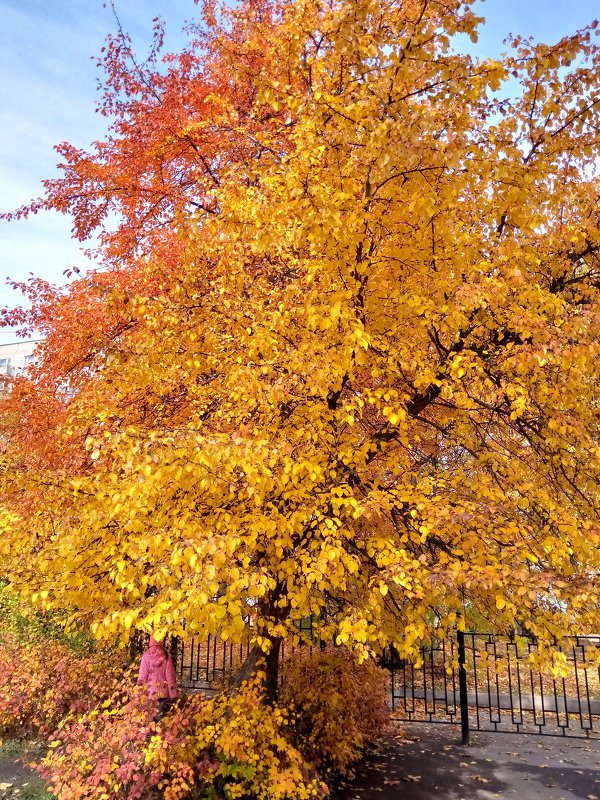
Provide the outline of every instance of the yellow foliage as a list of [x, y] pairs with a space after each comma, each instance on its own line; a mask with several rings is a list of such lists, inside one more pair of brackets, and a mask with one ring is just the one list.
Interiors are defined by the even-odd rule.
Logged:
[[[181, 105], [160, 142], [152, 141], [153, 158], [184, 141], [187, 161], [178, 162], [185, 198], [170, 224], [169, 248], [161, 246], [164, 214], [125, 278], [100, 273], [99, 284], [73, 284], [73, 298], [92, 297], [102, 321], [89, 335], [69, 326], [71, 301], [38, 299], [35, 307], [63, 360], [46, 347], [39, 370], [18, 382], [7, 407], [2, 491], [12, 515], [1, 519], [3, 569], [33, 602], [89, 619], [98, 638], [127, 640], [131, 629], [210, 634], [268, 651], [275, 639], [297, 637], [300, 620], [313, 614], [320, 639], [378, 648], [393, 640], [402, 656], [414, 654], [437, 620], [446, 628], [466, 603], [502, 630], [521, 622], [543, 640], [598, 625], [599, 501], [600, 239], [597, 202], [600, 53], [588, 31], [548, 48], [516, 40], [514, 54], [483, 63], [451, 49], [456, 33], [476, 34], [477, 21], [465, 4], [364, 0], [351, 3], [298, 0], [278, 5], [280, 13], [255, 14], [253, 3], [208, 12], [210, 48], [200, 53], [210, 115], [193, 121]], [[160, 126], [146, 86], [119, 114], [136, 128], [136, 153]], [[121, 174], [107, 153], [75, 166], [97, 166], [88, 186], [110, 188]], [[132, 141], [117, 127], [113, 144], [129, 164]], [[87, 348], [78, 359], [66, 358], [71, 340]], [[36, 412], [36, 426], [22, 425], [22, 415]], [[41, 413], [52, 402], [55, 416]]]

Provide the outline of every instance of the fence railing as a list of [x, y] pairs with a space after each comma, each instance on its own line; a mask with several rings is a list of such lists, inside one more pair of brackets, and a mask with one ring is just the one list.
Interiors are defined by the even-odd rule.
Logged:
[[[565, 656], [563, 673], [537, 667], [535, 659], [538, 647], [534, 638], [529, 636], [503, 636], [492, 633], [457, 633], [421, 650], [418, 658], [411, 662], [401, 660], [393, 647], [387, 648], [382, 657], [382, 664], [389, 672], [390, 705], [399, 720], [460, 725], [464, 741], [468, 740], [470, 731], [529, 733], [569, 737], [592, 736], [600, 732], [600, 671], [596, 657], [600, 649], [600, 636], [575, 636], [556, 650]], [[180, 685], [190, 689], [213, 691], [242, 665], [249, 652], [249, 646], [234, 645], [209, 635], [204, 642], [194, 638], [172, 641], [171, 649]], [[312, 628], [308, 621], [302, 630], [308, 649], [319, 650], [321, 645], [312, 635]], [[285, 661], [293, 656], [294, 648], [284, 643], [281, 654], [280, 681], [285, 679]]]
[[173, 653], [177, 676], [182, 686], [189, 688], [210, 690], [243, 663], [248, 654], [250, 649], [248, 645], [237, 645], [219, 640], [216, 636], [209, 635], [205, 641], [200, 641], [192, 637], [184, 640], [178, 639], [173, 649]]
[[[223, 641], [212, 635], [208, 635], [207, 639], [202, 641], [194, 637], [172, 640], [171, 654], [175, 663], [176, 671], [179, 682], [184, 688], [212, 691], [221, 684], [226, 677], [241, 667], [250, 650], [249, 645], [237, 645]], [[311, 652], [316, 649], [322, 649], [323, 645], [314, 637], [312, 620], [306, 618], [298, 627], [304, 642], [304, 648]], [[280, 654], [280, 682], [284, 682], [285, 662], [287, 658], [292, 656], [296, 648], [288, 643], [282, 642]]]
[[455, 637], [421, 650], [419, 660], [411, 663], [388, 657], [391, 680], [391, 701], [400, 721], [461, 724], [464, 740], [471, 730], [568, 736], [589, 736], [600, 730], [600, 672], [596, 660], [590, 658], [600, 646], [600, 636], [575, 636], [559, 649], [566, 659], [562, 672], [547, 668], [541, 669], [536, 665], [537, 643], [531, 636], [505, 637], [490, 633], [459, 633]]

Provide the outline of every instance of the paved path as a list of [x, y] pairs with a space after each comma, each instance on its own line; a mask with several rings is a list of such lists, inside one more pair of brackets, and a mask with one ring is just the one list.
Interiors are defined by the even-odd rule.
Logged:
[[456, 726], [442, 725], [397, 723], [398, 731], [388, 738], [357, 772], [356, 777], [333, 794], [332, 800], [490, 800], [494, 798], [528, 800], [600, 800], [600, 740], [572, 739], [502, 733], [496, 734], [482, 733], [472, 734], [473, 742], [469, 747], [460, 746], [460, 735]]
[[20, 744], [16, 742], [12, 742], [0, 748], [0, 800], [50, 800], [53, 796], [43, 790], [43, 783], [34, 771], [28, 765], [32, 760], [36, 761], [40, 760], [45, 749], [43, 745], [27, 742]]

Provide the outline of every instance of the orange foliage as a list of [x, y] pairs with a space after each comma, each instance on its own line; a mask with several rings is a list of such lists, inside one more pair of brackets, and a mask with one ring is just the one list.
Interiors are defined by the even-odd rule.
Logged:
[[82, 713], [93, 709], [114, 691], [115, 682], [122, 680], [124, 665], [123, 659], [113, 653], [94, 653], [90, 655], [76, 655], [69, 647], [54, 640], [37, 640], [29, 644], [21, 643], [15, 636], [7, 635], [0, 644], [0, 735], [15, 738], [48, 736], [69, 713]]
[[363, 755], [366, 746], [372, 743], [385, 731], [389, 713], [387, 698], [389, 676], [370, 659], [359, 662], [356, 656], [344, 649], [308, 654], [295, 653], [285, 666], [286, 681], [281, 703], [294, 714], [294, 740], [301, 751], [310, 762], [318, 765], [320, 769], [344, 774], [350, 765]]

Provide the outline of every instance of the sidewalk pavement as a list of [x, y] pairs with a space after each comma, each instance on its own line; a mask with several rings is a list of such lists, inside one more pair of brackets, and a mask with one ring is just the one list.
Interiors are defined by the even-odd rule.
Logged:
[[378, 749], [355, 770], [355, 777], [338, 788], [332, 795], [332, 800], [490, 800], [497, 798], [509, 800], [600, 800], [600, 739], [570, 739], [545, 736], [501, 733], [473, 733], [470, 746], [460, 745], [460, 730], [454, 725], [396, 723], [396, 732], [385, 740]]

